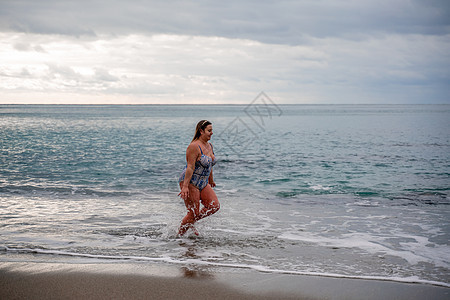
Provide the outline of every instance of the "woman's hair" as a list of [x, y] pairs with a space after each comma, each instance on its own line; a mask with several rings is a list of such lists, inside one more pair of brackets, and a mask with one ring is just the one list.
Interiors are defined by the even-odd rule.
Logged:
[[207, 126], [212, 124], [212, 123], [206, 120], [202, 120], [197, 123], [195, 134], [193, 139], [191, 140], [193, 141], [197, 140], [200, 136], [201, 134], [200, 130], [204, 130]]

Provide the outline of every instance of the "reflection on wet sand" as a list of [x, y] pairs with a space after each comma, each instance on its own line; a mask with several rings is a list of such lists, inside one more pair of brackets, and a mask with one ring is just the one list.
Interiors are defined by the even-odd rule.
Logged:
[[[209, 268], [205, 266], [193, 265], [188, 265], [180, 268], [182, 275], [187, 278], [204, 279], [213, 279], [214, 277], [213, 272], [209, 270]], [[181, 246], [186, 248], [186, 252], [184, 253], [183, 257], [191, 259], [195, 258], [193, 259], [202, 258], [196, 254], [197, 250], [195, 244], [192, 244], [180, 243], [180, 247]]]

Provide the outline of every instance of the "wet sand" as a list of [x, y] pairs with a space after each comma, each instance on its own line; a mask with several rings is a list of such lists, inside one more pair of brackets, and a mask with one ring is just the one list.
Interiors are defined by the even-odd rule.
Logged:
[[347, 299], [450, 299], [450, 288], [423, 284], [413, 284], [383, 281], [280, 274], [261, 273], [253, 270], [222, 268], [206, 268], [133, 262], [125, 263], [109, 263], [105, 262], [85, 263], [36, 262], [0, 262], [0, 299]]

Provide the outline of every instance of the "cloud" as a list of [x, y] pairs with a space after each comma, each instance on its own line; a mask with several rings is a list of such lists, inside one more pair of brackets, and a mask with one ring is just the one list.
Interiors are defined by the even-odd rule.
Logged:
[[124, 35], [133, 33], [152, 34], [198, 35], [257, 40], [266, 43], [289, 44], [301, 44], [305, 36], [322, 37], [336, 37], [359, 38], [375, 33], [440, 35], [448, 33], [450, 22], [450, 5], [448, 1], [392, 0], [367, 1], [353, 0], [313, 1], [282, 0], [278, 1], [242, 0], [232, 0], [224, 2], [210, 0], [188, 1], [151, 1], [89, 0], [68, 1], [54, 0], [24, 1], [4, 0], [0, 5], [0, 25], [3, 30], [47, 34], [59, 34], [79, 36], [83, 35], [116, 34]]
[[321, 1], [205, 1], [136, 1], [100, 0], [58, 1], [54, 0], [26, 1], [3, 0], [0, 7], [0, 103], [33, 101], [90, 103], [248, 103], [262, 90], [280, 103], [449, 103], [450, 85], [450, 9], [447, 1], [392, 0], [370, 1], [351, 0]]
[[[225, 100], [236, 103], [245, 103], [261, 90], [269, 90], [279, 95], [284, 102], [371, 102], [384, 93], [394, 93], [400, 102], [405, 101], [395, 90], [401, 88], [405, 91], [416, 85], [425, 91], [433, 92], [435, 99], [443, 96], [448, 89], [435, 87], [434, 79], [448, 80], [449, 72], [442, 69], [449, 59], [450, 36], [445, 40], [435, 36], [409, 36], [393, 35], [367, 40], [363, 42], [333, 38], [322, 39], [312, 38], [304, 45], [273, 45], [249, 40], [194, 36], [154, 35], [99, 36], [94, 39], [66, 37], [55, 41], [55, 37], [29, 34], [17, 34], [13, 37], [2, 34], [9, 37], [7, 44], [20, 45], [26, 42], [38, 46], [45, 51], [37, 52], [29, 47], [19, 49], [15, 46], [2, 45], [3, 57], [9, 56], [12, 63], [0, 73], [0, 77], [8, 78], [0, 83], [0, 89], [12, 91], [45, 91], [49, 93], [68, 93], [116, 95], [134, 94], [141, 101], [152, 101], [160, 103], [183, 100], [191, 103], [220, 102]], [[411, 97], [407, 92], [404, 97]]]

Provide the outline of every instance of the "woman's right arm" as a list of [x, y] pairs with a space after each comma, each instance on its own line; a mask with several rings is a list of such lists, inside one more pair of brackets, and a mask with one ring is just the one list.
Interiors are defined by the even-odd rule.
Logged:
[[197, 159], [199, 150], [192, 144], [190, 144], [187, 149], [186, 152], [187, 167], [186, 168], [185, 176], [181, 190], [180, 194], [182, 199], [186, 200], [189, 196], [189, 184], [192, 177], [195, 166], [195, 163]]

